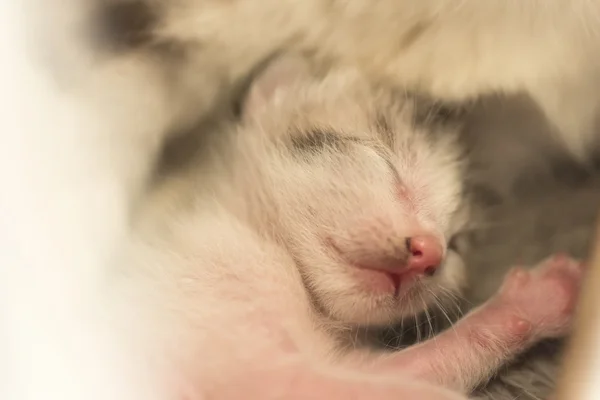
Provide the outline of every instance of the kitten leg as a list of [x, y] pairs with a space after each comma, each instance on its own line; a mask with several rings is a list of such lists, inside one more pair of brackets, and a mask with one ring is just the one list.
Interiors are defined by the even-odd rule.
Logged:
[[557, 255], [543, 262], [533, 270], [513, 269], [507, 276], [499, 292], [485, 304], [468, 315], [454, 327], [428, 341], [386, 358], [375, 361], [370, 367], [379, 372], [404, 372], [431, 382], [455, 389], [468, 391], [484, 381], [503, 364], [539, 340], [552, 337], [560, 337], [568, 332], [576, 304], [582, 273], [582, 264], [562, 255]]
[[431, 384], [392, 377], [383, 377], [337, 369], [318, 370], [306, 364], [296, 364], [249, 373], [238, 379], [234, 378], [214, 388], [202, 398], [207, 399], [224, 399], [277, 400], [281, 399], [292, 400], [318, 399], [345, 400], [351, 399], [360, 400], [388, 400], [409, 399], [432, 400], [458, 400], [465, 399], [462, 395]]

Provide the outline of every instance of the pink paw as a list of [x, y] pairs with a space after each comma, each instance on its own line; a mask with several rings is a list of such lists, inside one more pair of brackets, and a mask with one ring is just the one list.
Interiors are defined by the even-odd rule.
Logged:
[[531, 270], [515, 268], [508, 273], [496, 299], [497, 306], [508, 307], [514, 311], [514, 317], [511, 323], [515, 329], [524, 333], [531, 330], [538, 338], [545, 337], [557, 337], [566, 334], [569, 329], [576, 304], [582, 277], [583, 268], [581, 263], [563, 254], [558, 254], [547, 259]]

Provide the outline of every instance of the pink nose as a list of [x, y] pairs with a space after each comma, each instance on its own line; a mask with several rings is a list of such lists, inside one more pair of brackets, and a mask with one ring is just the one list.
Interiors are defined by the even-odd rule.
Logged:
[[436, 237], [427, 235], [417, 236], [407, 239], [407, 247], [411, 254], [409, 257], [407, 265], [407, 269], [417, 274], [430, 276], [434, 274], [442, 260], [443, 252], [443, 248], [440, 242]]

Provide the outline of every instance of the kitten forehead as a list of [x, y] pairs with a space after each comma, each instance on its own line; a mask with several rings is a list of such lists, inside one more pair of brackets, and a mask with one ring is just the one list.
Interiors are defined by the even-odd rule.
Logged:
[[[367, 82], [354, 70], [344, 69], [331, 72], [323, 78], [311, 76], [282, 87], [277, 96], [273, 97], [268, 107], [256, 109], [248, 123], [258, 125], [264, 135], [273, 139], [294, 137], [294, 141], [302, 142], [302, 147], [329, 144], [343, 137], [365, 140], [374, 140], [391, 147], [394, 136], [411, 135], [415, 120], [415, 106], [413, 98], [376, 87]], [[324, 136], [315, 133], [327, 131]]]

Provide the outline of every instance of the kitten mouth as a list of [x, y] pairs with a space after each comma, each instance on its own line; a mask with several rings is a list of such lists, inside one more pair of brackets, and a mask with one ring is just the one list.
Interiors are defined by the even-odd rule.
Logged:
[[400, 297], [401, 291], [404, 287], [401, 276], [397, 274], [386, 271], [365, 268], [353, 267], [350, 272], [353, 278], [363, 292], [364, 291], [378, 295], [392, 296], [395, 298]]
[[344, 254], [336, 245], [333, 240], [329, 239], [325, 242], [333, 251], [338, 259], [352, 268], [356, 279], [368, 286], [372, 290], [379, 292], [384, 292], [392, 295], [396, 298], [400, 297], [401, 289], [406, 285], [403, 285], [409, 277], [401, 270], [395, 271], [387, 269], [374, 268], [356, 263], [344, 256]]

